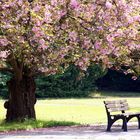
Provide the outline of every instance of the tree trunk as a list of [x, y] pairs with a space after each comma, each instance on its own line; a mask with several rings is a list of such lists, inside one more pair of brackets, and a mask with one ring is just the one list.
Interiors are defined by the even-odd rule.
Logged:
[[31, 118], [36, 119], [35, 111], [34, 106], [35, 102], [36, 104], [35, 90], [36, 88], [34, 78], [32, 77], [23, 76], [22, 80], [20, 82], [16, 80], [13, 78], [9, 81], [7, 83], [8, 88], [9, 92], [9, 100], [5, 102], [4, 106], [7, 110], [6, 119], [6, 121], [23, 120], [26, 118]]

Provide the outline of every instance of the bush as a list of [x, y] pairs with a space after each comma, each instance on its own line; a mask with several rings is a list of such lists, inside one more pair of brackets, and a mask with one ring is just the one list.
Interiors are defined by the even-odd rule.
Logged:
[[[98, 65], [94, 64], [90, 66], [86, 72], [82, 72], [76, 66], [72, 65], [62, 74], [59, 74], [47, 76], [40, 76], [37, 78], [36, 79], [36, 88], [37, 86], [36, 92], [36, 96], [39, 98], [54, 98], [52, 97], [59, 98], [80, 97], [88, 97], [91, 91], [93, 91], [97, 90], [96, 82], [95, 82], [98, 78], [103, 76], [105, 73], [105, 71]], [[6, 73], [0, 73], [0, 96], [3, 98], [7, 98], [8, 96], [8, 90], [6, 84], [6, 82], [10, 79], [11, 75]]]
[[0, 72], [0, 97], [4, 98], [4, 99], [8, 98], [8, 91], [7, 87], [6, 82], [10, 79], [11, 75], [3, 72]]
[[72, 65], [66, 70], [64, 74], [51, 75], [47, 77], [41, 76], [36, 79], [37, 87], [36, 95], [41, 98], [42, 97], [53, 97], [57, 98], [76, 97], [88, 97], [88, 96], [92, 90], [93, 91], [97, 90], [97, 87], [95, 82], [97, 79], [105, 74], [105, 70], [104, 72], [101, 67], [98, 65], [93, 64], [88, 68], [87, 72], [84, 73], [79, 70], [76, 66]]

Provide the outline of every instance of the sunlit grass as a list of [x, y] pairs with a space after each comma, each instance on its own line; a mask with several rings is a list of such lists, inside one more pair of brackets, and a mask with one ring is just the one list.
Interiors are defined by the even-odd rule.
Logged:
[[5, 118], [6, 113], [6, 109], [4, 107], [4, 103], [5, 101], [0, 99], [0, 121], [4, 120]]
[[127, 99], [128, 102], [132, 111], [140, 112], [140, 98], [136, 97], [138, 98], [131, 97], [131, 98], [124, 97], [118, 98], [120, 97], [108, 97], [104, 98], [100, 98], [82, 99], [58, 99], [46, 100], [39, 100], [36, 105], [37, 114], [37, 118], [41, 119], [42, 120], [49, 120], [66, 121], [70, 121], [83, 124], [92, 124], [106, 123], [106, 114], [103, 102], [105, 100], [111, 100], [116, 99], [114, 100], [121, 99]]
[[[39, 100], [37, 105], [36, 103], [36, 110], [38, 110], [37, 114], [37, 118], [41, 119], [42, 120], [49, 120], [66, 121], [70, 121], [83, 124], [95, 123], [101, 122], [103, 121], [105, 116], [102, 116], [105, 112], [104, 108], [103, 103], [101, 100], [87, 99], [58, 99], [56, 100]], [[97, 119], [97, 115], [98, 117], [98, 122]]]
[[6, 111], [3, 106], [4, 100], [0, 100], [0, 108], [1, 112], [0, 117], [0, 131], [14, 130], [25, 129], [39, 128], [43, 127], [58, 126], [72, 125], [89, 124], [102, 124], [102, 123], [106, 124], [107, 118], [106, 119], [106, 114], [103, 102], [105, 100], [107, 100], [127, 99], [127, 100], [130, 106], [134, 112], [140, 112], [140, 97], [138, 96], [134, 97], [135, 93], [131, 93], [133, 96], [126, 97], [127, 93], [99, 93], [100, 92], [92, 94], [93, 98], [75, 99], [48, 99], [38, 100], [35, 106], [37, 121], [30, 120], [26, 120], [26, 121], [21, 123], [21, 122], [6, 123], [3, 121], [5, 117], [6, 113]]

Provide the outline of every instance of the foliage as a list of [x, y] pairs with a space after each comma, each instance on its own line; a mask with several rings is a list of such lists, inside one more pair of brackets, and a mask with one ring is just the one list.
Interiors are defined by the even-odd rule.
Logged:
[[91, 92], [91, 91], [95, 91], [97, 88], [95, 81], [106, 73], [99, 65], [93, 64], [88, 68], [86, 73], [81, 73], [80, 68], [79, 70], [76, 66], [72, 65], [62, 74], [53, 75], [46, 77], [39, 77], [36, 79], [37, 87], [37, 97], [54, 97], [59, 98], [63, 97], [67, 98], [72, 97], [88, 97]]
[[[59, 74], [47, 76], [39, 76], [36, 80], [37, 89], [36, 93], [37, 97], [41, 98], [46, 97], [54, 97], [58, 98], [63, 97], [67, 98], [70, 97], [85, 97], [89, 96], [90, 92], [96, 90], [97, 88], [95, 81], [99, 78], [103, 76], [106, 72], [106, 71], [102, 69], [102, 67], [96, 64], [92, 64], [88, 69], [86, 73], [81, 73], [80, 69], [72, 64], [63, 74]], [[9, 80], [11, 76], [9, 74], [5, 73], [0, 73], [1, 75], [0, 94], [1, 97], [6, 98], [8, 97], [8, 93], [6, 85], [6, 81], [8, 81]]]
[[105, 67], [110, 67], [116, 63], [117, 59], [124, 64], [129, 65], [131, 60], [131, 56], [129, 60], [124, 58], [132, 51], [139, 48], [139, 27], [140, 17], [139, 12], [140, 8], [140, 4], [139, 0], [91, 0], [87, 1], [77, 0], [46, 0], [48, 1], [40, 0], [41, 1], [35, 0], [31, 1], [27, 0], [7, 0], [9, 1], [1, 0], [0, 3], [0, 46], [1, 68], [2, 68], [13, 73], [17, 80], [21, 80], [24, 73], [29, 76], [37, 74], [40, 72], [44, 72], [48, 75], [58, 72], [63, 72], [65, 68], [67, 68], [70, 63], [72, 63], [78, 66], [83, 70], [87, 69], [91, 62], [95, 62], [102, 63]]
[[3, 98], [8, 98], [8, 91], [7, 87], [6, 82], [10, 79], [11, 75], [3, 72], [0, 72], [0, 96]]

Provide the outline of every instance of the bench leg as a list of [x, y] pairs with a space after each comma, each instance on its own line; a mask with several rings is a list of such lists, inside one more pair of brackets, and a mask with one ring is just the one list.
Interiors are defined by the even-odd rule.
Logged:
[[111, 127], [115, 121], [116, 120], [108, 119], [107, 131], [109, 131], [107, 132], [111, 131]]
[[138, 122], [138, 129], [140, 129], [140, 115], [137, 116]]
[[127, 120], [125, 116], [123, 119], [123, 123], [122, 128], [126, 133], [127, 130]]
[[106, 132], [107, 130], [108, 132], [112, 130], [111, 129], [112, 123], [110, 123], [112, 122], [108, 123]]
[[124, 129], [124, 123], [122, 121], [122, 129]]
[[[128, 121], [132, 118], [126, 118], [126, 123], [128, 123]], [[123, 120], [122, 127], [123, 130], [125, 126], [123, 125], [125, 124]]]

